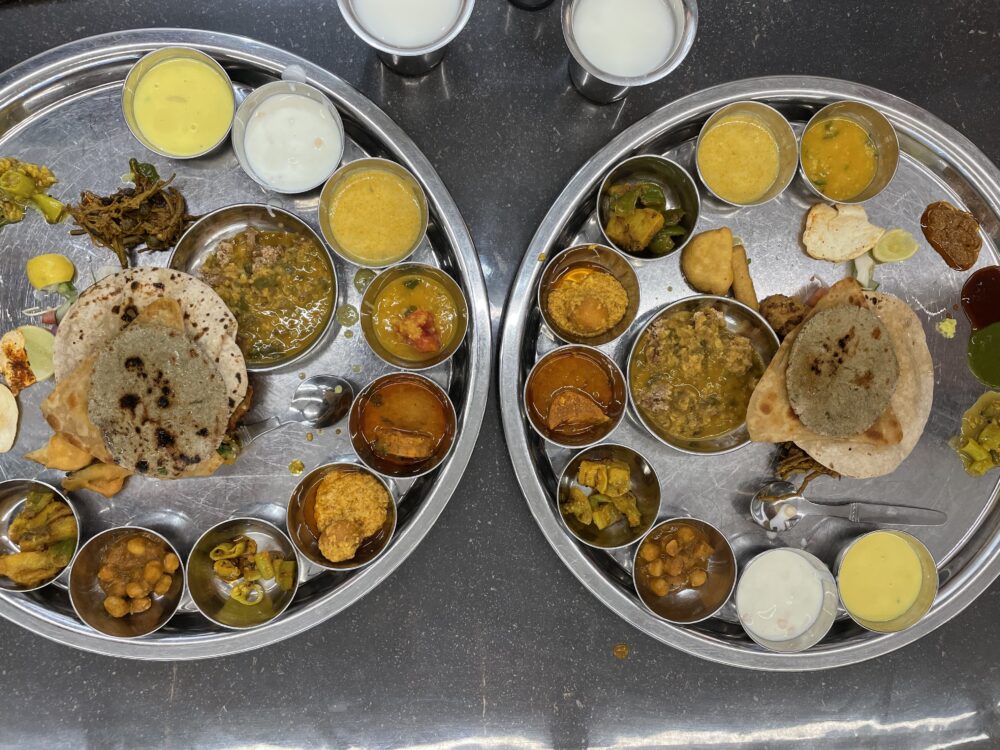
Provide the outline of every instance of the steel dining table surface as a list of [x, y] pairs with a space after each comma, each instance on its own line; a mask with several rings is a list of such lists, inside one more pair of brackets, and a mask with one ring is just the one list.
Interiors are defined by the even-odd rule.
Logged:
[[[1000, 672], [994, 664], [996, 622], [1000, 621], [1000, 586], [995, 585], [956, 619], [912, 645], [875, 661], [820, 673], [764, 674], [713, 665], [668, 648], [634, 630], [591, 596], [559, 561], [530, 516], [507, 457], [493, 388], [481, 437], [466, 475], [440, 519], [417, 550], [383, 585], [347, 611], [308, 632], [260, 651], [199, 663], [140, 663], [90, 655], [59, 646], [4, 621], [0, 624], [0, 748], [91, 748], [589, 747], [763, 748], [778, 747], [990, 748], [1000, 745]], [[71, 39], [118, 29], [152, 26], [191, 26], [251, 36], [297, 53], [345, 79], [393, 117], [432, 161], [471, 227], [490, 292], [492, 321], [496, 331], [513, 273], [542, 216], [571, 175], [612, 136], [665, 103], [709, 85], [755, 75], [794, 74], [828, 75], [876, 86], [916, 103], [963, 132], [995, 162], [1000, 161], [999, 5], [970, 0], [948, 3], [701, 0], [698, 37], [689, 58], [668, 78], [612, 106], [591, 106], [571, 88], [556, 2], [540, 12], [525, 12], [502, 0], [482, 0], [441, 67], [422, 79], [403, 79], [388, 71], [350, 31], [331, 0], [240, 0], [195, 6], [180, 0], [23, 0], [0, 4], [0, 69]], [[630, 648], [624, 660], [612, 654], [619, 643]]]

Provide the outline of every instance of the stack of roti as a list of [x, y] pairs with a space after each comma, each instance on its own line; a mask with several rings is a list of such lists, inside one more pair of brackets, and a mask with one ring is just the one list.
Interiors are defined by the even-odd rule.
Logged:
[[907, 304], [892, 295], [864, 291], [854, 279], [844, 279], [833, 286], [783, 342], [753, 394], [748, 409], [747, 426], [752, 440], [762, 442], [794, 442], [817, 462], [847, 477], [866, 478], [890, 474], [910, 454], [921, 436], [932, 406], [934, 378], [932, 361], [920, 321]]
[[248, 379], [243, 355], [236, 343], [237, 321], [220, 297], [206, 284], [187, 274], [169, 269], [135, 267], [107, 277], [83, 292], [58, 327], [54, 348], [55, 388], [42, 405], [43, 414], [56, 433], [100, 461], [131, 472], [164, 479], [211, 475], [223, 462], [219, 448], [234, 417], [238, 417], [248, 406]]

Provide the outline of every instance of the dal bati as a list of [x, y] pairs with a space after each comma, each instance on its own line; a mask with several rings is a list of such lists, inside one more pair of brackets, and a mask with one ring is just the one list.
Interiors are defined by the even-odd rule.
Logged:
[[561, 442], [573, 445], [583, 445], [600, 439], [611, 431], [624, 407], [624, 396], [618, 386], [618, 379], [609, 360], [605, 361], [598, 352], [579, 347], [566, 347], [549, 355], [539, 363], [529, 377], [526, 392], [526, 402], [530, 418], [546, 434]]
[[464, 333], [465, 322], [454, 299], [445, 285], [428, 274], [417, 271], [401, 276], [386, 284], [375, 299], [372, 319], [375, 335], [379, 342], [391, 355], [410, 362], [419, 363], [434, 359], [440, 352], [452, 345], [456, 337]]
[[728, 331], [723, 313], [709, 307], [695, 312], [669, 311], [656, 319], [642, 335], [636, 347], [630, 366], [630, 388], [640, 413], [658, 431], [673, 437], [694, 440], [711, 438], [730, 432], [744, 423], [750, 397], [764, 369], [763, 360], [747, 337]]
[[547, 299], [547, 313], [555, 324], [570, 334], [583, 338], [590, 338], [602, 335], [619, 324], [625, 316], [629, 302], [629, 297], [623, 285], [612, 275], [599, 267], [588, 264], [577, 264], [567, 269], [555, 279]]
[[312, 503], [306, 504], [306, 517], [307, 525], [317, 538], [321, 554], [331, 562], [337, 563], [350, 560], [355, 557], [362, 544], [382, 533], [389, 516], [391, 498], [387, 489], [376, 477], [365, 470], [334, 470], [326, 475], [316, 489]]
[[265, 231], [249, 228], [228, 239], [221, 241], [201, 266], [200, 275], [222, 298], [239, 323], [237, 341], [250, 365], [270, 365], [278, 363], [305, 350], [318, 338], [333, 312], [333, 270], [328, 255], [313, 237], [295, 232]]

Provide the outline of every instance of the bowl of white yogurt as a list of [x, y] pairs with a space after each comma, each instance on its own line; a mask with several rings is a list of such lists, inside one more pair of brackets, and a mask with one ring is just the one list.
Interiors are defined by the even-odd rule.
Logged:
[[790, 547], [771, 549], [755, 556], [744, 569], [737, 585], [735, 600], [739, 619], [750, 638], [767, 650], [784, 653], [794, 653], [810, 648], [826, 635], [836, 619], [839, 601], [836, 581], [829, 569], [815, 556], [800, 549]]
[[284, 194], [296, 194], [308, 192], [324, 184], [338, 167], [342, 159], [345, 146], [344, 128], [340, 114], [327, 96], [313, 86], [296, 81], [282, 80], [260, 86], [242, 102], [235, 116], [232, 133], [233, 147], [240, 165], [247, 175], [267, 190]]

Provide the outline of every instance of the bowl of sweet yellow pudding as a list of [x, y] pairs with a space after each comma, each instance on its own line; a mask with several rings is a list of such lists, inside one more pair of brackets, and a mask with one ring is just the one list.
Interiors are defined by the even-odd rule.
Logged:
[[807, 123], [800, 141], [800, 168], [810, 188], [824, 199], [839, 203], [859, 203], [874, 197], [886, 187], [894, 176], [898, 164], [899, 148], [897, 136], [891, 122], [876, 109], [860, 102], [842, 101], [822, 107]]
[[426, 195], [416, 178], [402, 166], [387, 159], [365, 158], [349, 163], [337, 170], [326, 183], [320, 196], [319, 217], [322, 234], [332, 249], [347, 262], [370, 268], [382, 268], [404, 260], [416, 250], [425, 236], [429, 217]]
[[220, 64], [209, 56], [197, 50], [183, 47], [168, 47], [147, 54], [134, 65], [126, 77], [122, 95], [122, 107], [125, 120], [134, 137], [145, 147], [162, 156], [179, 159], [195, 158], [211, 152], [228, 137], [235, 113], [235, 96], [230, 78]]
[[794, 177], [798, 161], [797, 144], [794, 132], [785, 117], [771, 107], [756, 101], [740, 101], [722, 107], [709, 118], [700, 131], [696, 145], [696, 165], [699, 176], [709, 191], [720, 200], [733, 206], [751, 206], [766, 203], [782, 193]]
[[861, 536], [849, 544], [840, 555], [837, 567], [837, 581], [841, 602], [852, 619], [867, 630], [882, 633], [898, 632], [909, 628], [921, 619], [931, 607], [938, 591], [938, 577], [935, 561], [925, 546], [911, 534], [893, 530], [877, 530]]

